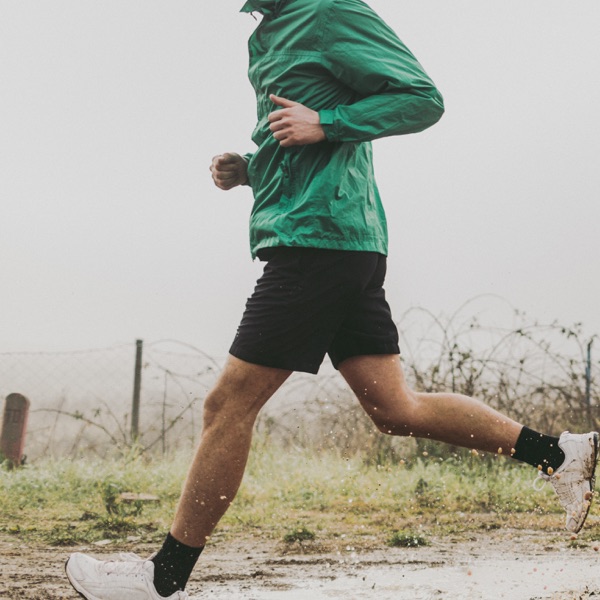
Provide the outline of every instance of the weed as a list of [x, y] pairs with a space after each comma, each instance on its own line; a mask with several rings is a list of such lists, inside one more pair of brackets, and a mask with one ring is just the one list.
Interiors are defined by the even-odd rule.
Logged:
[[401, 531], [397, 531], [392, 534], [387, 543], [392, 547], [416, 547], [429, 545], [423, 536], [411, 532]]
[[47, 532], [43, 534], [42, 538], [44, 542], [51, 546], [74, 546], [78, 544], [85, 543], [89, 541], [86, 535], [85, 535], [74, 526], [70, 525], [65, 526], [55, 525]]
[[120, 506], [118, 500], [119, 495], [122, 491], [119, 485], [107, 481], [102, 487], [101, 494], [105, 509], [109, 515], [116, 515], [120, 513]]
[[121, 538], [131, 534], [136, 533], [139, 529], [139, 525], [134, 519], [119, 517], [112, 517], [107, 518], [102, 518], [93, 523], [91, 530], [99, 533], [99, 538], [116, 539]]
[[297, 542], [301, 543], [305, 541], [310, 541], [314, 540], [316, 536], [315, 533], [303, 526], [299, 528], [285, 534], [283, 540], [287, 543], [293, 543]]
[[587, 548], [589, 545], [586, 541], [578, 538], [574, 538], [576, 539], [571, 539], [568, 544], [568, 548], [575, 549], [580, 549]]
[[440, 505], [442, 501], [440, 486], [428, 483], [425, 479], [419, 478], [414, 490], [416, 500], [418, 505], [423, 508], [433, 508]]

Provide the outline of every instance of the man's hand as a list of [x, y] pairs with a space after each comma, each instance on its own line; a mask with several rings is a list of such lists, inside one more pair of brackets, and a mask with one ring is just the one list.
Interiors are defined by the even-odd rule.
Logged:
[[210, 169], [214, 183], [219, 188], [223, 190], [229, 190], [237, 186], [245, 184], [248, 180], [247, 169], [247, 162], [241, 155], [234, 153], [226, 153], [213, 157]]
[[271, 94], [270, 98], [273, 103], [282, 108], [269, 114], [268, 118], [273, 136], [284, 147], [313, 144], [325, 140], [326, 136], [320, 124], [319, 113], [303, 105]]

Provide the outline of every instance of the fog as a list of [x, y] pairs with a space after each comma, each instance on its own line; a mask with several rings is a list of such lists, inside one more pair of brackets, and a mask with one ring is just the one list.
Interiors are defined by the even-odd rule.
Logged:
[[[177, 338], [220, 358], [225, 355], [261, 265], [249, 260], [247, 224], [252, 199], [248, 188], [225, 193], [213, 187], [207, 170], [212, 155], [225, 151], [252, 151], [250, 135], [255, 119], [254, 96], [246, 77], [246, 40], [258, 21], [238, 12], [242, 2], [89, 2], [57, 0], [51, 3], [0, 0], [0, 217], [1, 351], [83, 349], [142, 339]], [[575, 8], [558, 0], [505, 1], [493, 4], [474, 0], [402, 2], [374, 0], [370, 4], [390, 23], [424, 66], [444, 95], [447, 111], [440, 124], [421, 134], [375, 142], [376, 170], [390, 225], [388, 297], [397, 317], [414, 305], [449, 313], [474, 296], [492, 294], [544, 321], [582, 322], [589, 336], [600, 331], [598, 267], [599, 242], [600, 62], [597, 41], [600, 6], [596, 0], [581, 0]]]

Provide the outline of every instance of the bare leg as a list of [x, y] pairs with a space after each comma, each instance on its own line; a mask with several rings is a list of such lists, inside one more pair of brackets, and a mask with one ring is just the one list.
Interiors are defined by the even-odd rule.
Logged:
[[367, 413], [382, 432], [393, 435], [410, 436], [430, 439], [454, 445], [490, 452], [498, 452], [500, 448], [509, 455], [517, 440], [522, 429], [521, 425], [477, 400], [463, 395], [447, 393], [417, 393], [410, 389], [405, 380], [399, 357], [395, 355], [363, 356], [350, 358], [341, 364], [339, 370], [349, 384]]
[[174, 538], [190, 547], [199, 547], [204, 545], [218, 522], [228, 508], [237, 492], [245, 470], [251, 442], [254, 423], [261, 408], [292, 372], [250, 364], [230, 356], [225, 368], [216, 385], [206, 398], [204, 406], [204, 421], [201, 440], [187, 477], [171, 531]]

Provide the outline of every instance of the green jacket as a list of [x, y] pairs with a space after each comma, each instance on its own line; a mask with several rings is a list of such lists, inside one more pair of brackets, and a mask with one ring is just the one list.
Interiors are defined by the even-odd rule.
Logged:
[[[418, 132], [436, 123], [443, 114], [443, 99], [414, 56], [373, 10], [360, 0], [247, 0], [242, 12], [259, 12], [265, 15], [249, 41], [249, 77], [257, 96], [258, 122], [252, 136], [259, 149], [249, 156], [248, 177], [255, 199], [250, 218], [250, 243], [253, 258], [260, 249], [278, 246], [296, 246], [371, 251], [387, 254], [388, 244], [386, 218], [374, 177], [371, 140], [387, 136]], [[270, 93], [301, 103], [318, 112], [327, 140], [317, 144], [283, 149], [271, 134], [267, 117], [276, 108], [269, 99]]]

